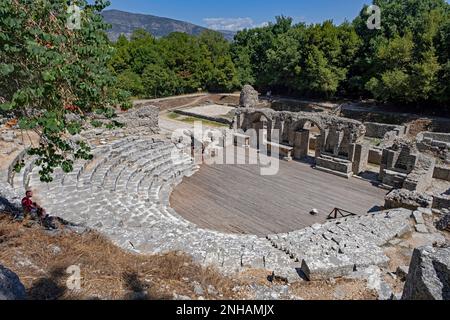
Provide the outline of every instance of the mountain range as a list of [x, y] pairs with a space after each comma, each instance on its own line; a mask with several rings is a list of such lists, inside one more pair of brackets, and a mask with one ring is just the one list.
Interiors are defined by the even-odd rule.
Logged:
[[[135, 29], [144, 29], [157, 38], [166, 36], [173, 32], [183, 32], [192, 35], [198, 35], [208, 29], [188, 22], [150, 15], [144, 14], [139, 14], [116, 10], [108, 10], [101, 13], [105, 21], [113, 26], [108, 32], [108, 37], [115, 42], [122, 33], [129, 38]], [[228, 31], [217, 31], [223, 34], [228, 41], [232, 41], [236, 32]]]

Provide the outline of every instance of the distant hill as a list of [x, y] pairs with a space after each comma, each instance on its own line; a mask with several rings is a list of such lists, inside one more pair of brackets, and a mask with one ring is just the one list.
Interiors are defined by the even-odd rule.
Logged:
[[[183, 32], [192, 35], [198, 35], [209, 29], [190, 23], [172, 19], [143, 14], [138, 14], [115, 10], [109, 10], [102, 12], [105, 21], [112, 25], [112, 29], [109, 30], [108, 35], [112, 41], [116, 41], [121, 34], [123, 34], [129, 38], [135, 29], [144, 29], [156, 37], [161, 37], [166, 36], [173, 32]], [[226, 31], [218, 31], [222, 33], [227, 40], [232, 41], [236, 32]]]

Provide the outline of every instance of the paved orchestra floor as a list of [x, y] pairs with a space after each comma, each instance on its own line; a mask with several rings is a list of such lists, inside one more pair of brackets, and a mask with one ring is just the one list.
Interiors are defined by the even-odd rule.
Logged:
[[[324, 222], [329, 213], [336, 207], [359, 214], [364, 214], [383, 204], [387, 191], [374, 186], [369, 182], [353, 178], [349, 180], [330, 174], [313, 169], [310, 164], [295, 161], [291, 162], [280, 161], [280, 168], [278, 174], [274, 176], [260, 176], [260, 166], [254, 165], [202, 165], [200, 171], [193, 176], [185, 179], [174, 191], [171, 197], [171, 206], [184, 217], [202, 227], [230, 233], [244, 233], [260, 235], [293, 231], [318, 223]], [[319, 210], [319, 216], [312, 216], [308, 213], [314, 208]]]

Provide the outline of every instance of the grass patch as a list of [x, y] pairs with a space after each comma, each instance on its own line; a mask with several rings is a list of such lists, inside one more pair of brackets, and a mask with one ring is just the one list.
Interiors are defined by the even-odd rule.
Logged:
[[180, 118], [182, 116], [174, 112], [171, 112], [167, 114], [167, 116], [169, 119], [176, 120]]
[[371, 138], [371, 144], [375, 146], [380, 146], [382, 142], [382, 139], [376, 138]]
[[193, 125], [196, 122], [203, 122], [201, 123], [205, 126], [212, 127], [217, 127], [224, 128], [228, 127], [228, 125], [218, 122], [202, 119], [204, 118], [190, 116], [186, 116], [178, 114], [174, 112], [171, 112], [166, 115], [169, 119], [178, 121], [186, 123]]

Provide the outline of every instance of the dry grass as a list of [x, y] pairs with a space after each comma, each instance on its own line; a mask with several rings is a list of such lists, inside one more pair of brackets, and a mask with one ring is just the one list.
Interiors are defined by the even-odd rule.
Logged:
[[338, 279], [332, 282], [328, 281], [306, 282], [300, 284], [294, 285], [291, 289], [292, 292], [306, 300], [377, 300], [378, 296], [377, 293], [371, 290], [367, 289], [366, 281], [362, 280]]
[[[190, 257], [179, 253], [173, 253], [157, 256], [138, 255], [122, 250], [97, 233], [93, 232], [80, 235], [65, 230], [54, 236], [38, 227], [27, 228], [25, 224], [14, 223], [8, 216], [0, 215], [0, 264], [16, 272], [26, 287], [30, 298], [35, 299], [129, 299], [137, 298], [146, 299], [172, 299], [174, 293], [192, 298], [198, 298], [193, 291], [193, 282], [198, 282], [205, 291], [203, 297], [211, 299], [226, 299], [237, 298], [232, 291], [234, 284], [232, 280], [224, 277], [212, 269], [206, 269], [194, 263]], [[69, 276], [66, 272], [67, 268], [73, 265], [80, 266], [82, 279], [80, 292], [73, 292], [67, 289], [66, 282]], [[213, 286], [218, 292], [215, 296], [207, 293], [208, 286]]]
[[[121, 249], [96, 232], [91, 232], [80, 235], [63, 229], [55, 233], [50, 233], [39, 227], [28, 227], [29, 222], [17, 223], [8, 216], [0, 213], [0, 264], [10, 269], [17, 274], [27, 289], [29, 298], [38, 300], [71, 299], [105, 299], [112, 300], [135, 299], [165, 300], [174, 298], [174, 294], [192, 299], [201, 298], [194, 290], [194, 284], [200, 285], [203, 290], [201, 297], [214, 300], [227, 299], [231, 300], [252, 298], [251, 285], [272, 287], [267, 281], [268, 271], [262, 270], [248, 270], [232, 278], [225, 277], [215, 269], [202, 267], [192, 261], [191, 257], [181, 253], [171, 253], [164, 255], [145, 255], [135, 254]], [[294, 296], [309, 300], [367, 300], [376, 299], [376, 294], [367, 289], [365, 281], [340, 279], [333, 283], [327, 281], [301, 282], [289, 285], [289, 290]], [[81, 271], [81, 291], [69, 291], [66, 283], [70, 276], [66, 271], [68, 267], [74, 265], [79, 266]], [[275, 283], [272, 285], [282, 285], [285, 283]], [[232, 290], [237, 287], [243, 290]], [[215, 289], [209, 291], [210, 286]]]

